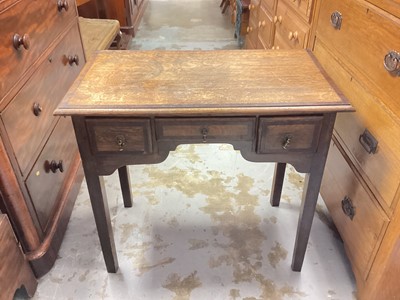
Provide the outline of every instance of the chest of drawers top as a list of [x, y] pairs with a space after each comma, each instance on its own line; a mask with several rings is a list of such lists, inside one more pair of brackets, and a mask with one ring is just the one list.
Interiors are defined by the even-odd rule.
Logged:
[[225, 114], [272, 113], [289, 113], [333, 112], [353, 110], [351, 106], [331, 85], [314, 60], [312, 54], [306, 50], [274, 52], [262, 51], [227, 51], [141, 51], [129, 52], [108, 51], [100, 52], [83, 71], [58, 107], [55, 113], [59, 115], [83, 115], [87, 116], [106, 115], [128, 115], [132, 116], [147, 115], [164, 115], [185, 114], [190, 115]]

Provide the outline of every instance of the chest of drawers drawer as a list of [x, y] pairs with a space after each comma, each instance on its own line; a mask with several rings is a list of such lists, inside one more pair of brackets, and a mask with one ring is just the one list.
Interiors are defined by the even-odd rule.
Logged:
[[263, 6], [260, 6], [259, 13], [258, 34], [260, 40], [261, 40], [263, 47], [267, 49], [271, 48], [270, 42], [273, 34], [273, 23], [271, 18]]
[[159, 141], [176, 141], [192, 143], [212, 142], [239, 141], [252, 141], [255, 135], [255, 118], [241, 118], [215, 118], [211, 119], [207, 118], [182, 118], [178, 119], [160, 118], [156, 119], [155, 123], [156, 131], [156, 139]]
[[56, 1], [52, 0], [37, 1], [21, 0], [0, 13], [0, 64], [3, 68], [0, 68], [0, 99], [4, 97], [6, 93], [21, 77], [25, 72], [57, 37], [76, 16], [76, 10], [72, 2], [70, 6], [64, 4], [64, 8], [59, 8], [57, 3], [68, 3], [69, 0]]
[[327, 206], [335, 224], [344, 242], [345, 248], [356, 276], [361, 276], [362, 280], [366, 279], [368, 275], [376, 253], [388, 224], [388, 219], [380, 208], [365, 189], [354, 173], [336, 145], [332, 142], [329, 152], [321, 188], [323, 198]]
[[[277, 7], [277, 13], [274, 19], [276, 30], [276, 36], [280, 36], [278, 37], [279, 42], [274, 42], [275, 49], [277, 46], [281, 49], [300, 49], [304, 48], [307, 42], [309, 33], [309, 26], [302, 19], [298, 18], [292, 8], [287, 5], [284, 1], [279, 1]], [[279, 44], [283, 43], [283, 45]]]
[[61, 117], [58, 122], [53, 132], [42, 151], [25, 182], [35, 208], [38, 218], [44, 232], [57, 202], [56, 199], [62, 191], [63, 182], [69, 173], [70, 166], [78, 150], [71, 120], [70, 118]]
[[255, 49], [257, 48], [258, 38], [258, 24], [256, 24], [254, 23], [254, 19], [250, 18], [249, 21], [249, 26], [247, 27], [246, 44], [246, 48], [249, 49]]
[[257, 152], [262, 154], [273, 153], [283, 153], [300, 152], [311, 153], [316, 151], [321, 128], [322, 116], [309, 116], [307, 117], [269, 117], [261, 118], [259, 124], [259, 133], [257, 148]]
[[[340, 56], [346, 64], [360, 79], [364, 77], [367, 82], [365, 84], [373, 88], [373, 92], [380, 97], [382, 101], [395, 112], [400, 112], [400, 105], [398, 99], [400, 92], [399, 78], [400, 72], [400, 54], [397, 60], [397, 68], [396, 65], [396, 60], [390, 57], [389, 53], [393, 50], [396, 52], [400, 51], [400, 42], [398, 29], [400, 25], [400, 20], [378, 8], [366, 2], [356, 0], [351, 1], [327, 0], [322, 2], [318, 22], [317, 35], [336, 56]], [[385, 64], [387, 69], [394, 68], [397, 70], [390, 72], [385, 69]]]
[[118, 123], [113, 119], [88, 119], [86, 122], [87, 129], [90, 135], [90, 142], [92, 145], [92, 149], [96, 149], [94, 154], [104, 154], [116, 152], [149, 154], [153, 152], [151, 133], [150, 119], [128, 119], [124, 120], [118, 119]]
[[280, 0], [282, 1], [286, 1], [289, 6], [296, 10], [303, 19], [307, 22], [309, 22], [310, 21], [311, 11], [312, 0]]
[[[84, 58], [81, 46], [79, 42], [79, 30], [76, 23], [69, 31], [62, 41], [39, 67], [30, 80], [20, 91], [10, 104], [6, 108], [2, 116], [6, 130], [10, 140], [21, 171], [24, 175], [29, 171], [33, 163], [32, 158], [36, 157], [40, 146], [54, 124], [56, 120], [53, 116], [53, 111], [76, 77], [79, 73], [84, 63]], [[70, 64], [68, 60], [69, 56], [81, 58], [81, 64]]]

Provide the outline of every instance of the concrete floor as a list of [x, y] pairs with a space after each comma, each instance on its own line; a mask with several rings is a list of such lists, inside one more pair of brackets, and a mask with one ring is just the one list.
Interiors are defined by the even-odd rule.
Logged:
[[[229, 145], [182, 145], [161, 164], [130, 167], [134, 204], [132, 208], [123, 208], [117, 174], [105, 178], [120, 267], [116, 274], [107, 274], [101, 252], [85, 182], [81, 189], [56, 264], [50, 272], [40, 279], [37, 292], [33, 299], [144, 299], [200, 300], [217, 299], [247, 300], [266, 299], [355, 299], [355, 282], [343, 249], [343, 245], [333, 227], [323, 202], [319, 200], [302, 272], [292, 272], [290, 267], [304, 177], [288, 165], [280, 208], [273, 208], [268, 204], [273, 172], [273, 164], [247, 162]], [[234, 49], [238, 47], [228, 15], [221, 15], [218, 0], [189, 0], [161, 1], [151, 0], [137, 36], [129, 46], [133, 49]]]

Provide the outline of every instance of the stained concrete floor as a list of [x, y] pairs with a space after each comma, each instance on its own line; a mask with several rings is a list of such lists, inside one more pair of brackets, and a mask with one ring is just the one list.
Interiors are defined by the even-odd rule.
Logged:
[[[280, 299], [355, 299], [355, 283], [339, 237], [333, 227], [321, 198], [319, 200], [302, 272], [292, 272], [290, 267], [304, 176], [288, 165], [280, 208], [273, 208], [268, 204], [273, 172], [273, 164], [247, 162], [229, 145], [182, 145], [161, 164], [130, 166], [132, 189], [134, 204], [132, 208], [124, 208], [116, 173], [105, 178], [120, 268], [116, 274], [107, 274], [105, 267], [90, 206], [86, 184], [82, 185], [58, 258], [52, 270], [39, 280], [38, 290], [33, 299], [150, 299], [193, 300], [226, 299], [233, 300]], [[151, 0], [137, 36], [129, 46], [133, 49], [234, 49], [237, 45], [228, 16], [221, 15], [218, 0], [197, 0], [159, 1]]]

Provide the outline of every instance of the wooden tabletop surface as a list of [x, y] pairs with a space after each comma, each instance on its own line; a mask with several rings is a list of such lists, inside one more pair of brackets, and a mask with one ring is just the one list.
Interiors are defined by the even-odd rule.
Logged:
[[56, 115], [72, 115], [99, 116], [128, 115], [132, 116], [149, 115], [204, 115], [217, 114], [221, 115], [252, 114], [276, 114], [314, 112], [352, 111], [351, 105], [331, 84], [315, 61], [311, 52], [304, 50], [275, 51], [253, 50], [182, 51], [115, 51], [99, 51], [92, 61], [88, 63], [55, 112]]

